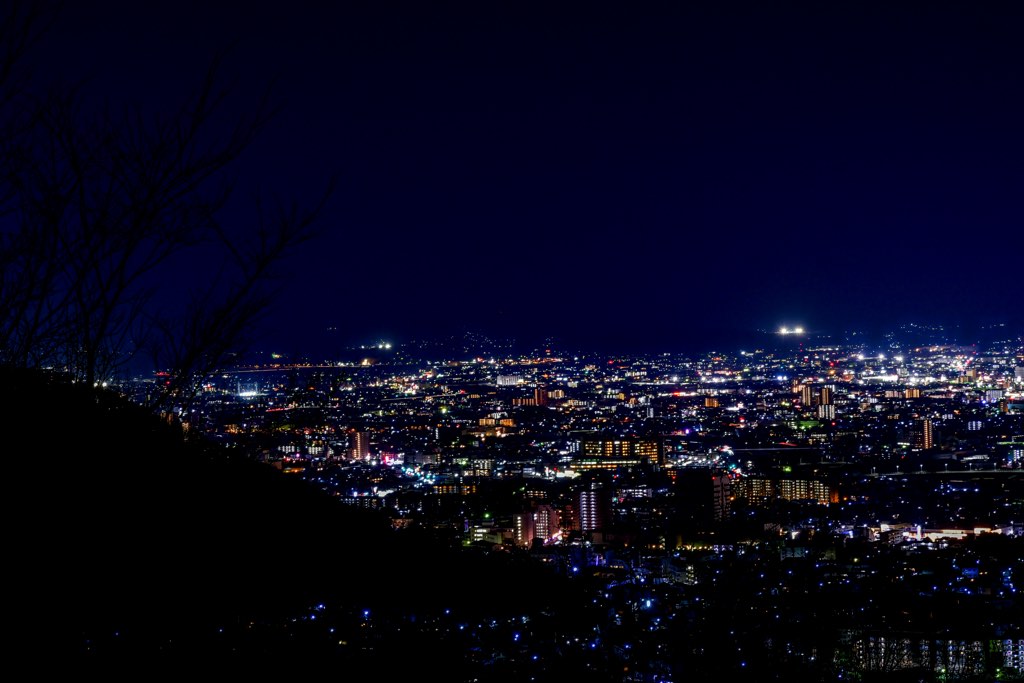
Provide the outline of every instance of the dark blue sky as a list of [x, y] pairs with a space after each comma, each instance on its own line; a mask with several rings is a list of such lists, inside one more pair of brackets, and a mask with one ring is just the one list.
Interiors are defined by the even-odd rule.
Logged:
[[705, 337], [792, 322], [823, 330], [882, 327], [911, 320], [967, 324], [1021, 320], [1024, 261], [1024, 8], [998, 3], [682, 3], [553, 8], [547, 3], [218, 3], [154, 1], [69, 3], [49, 38], [46, 66], [70, 80], [88, 76], [90, 92], [117, 101], [139, 101], [157, 109], [188, 91], [219, 48], [233, 46], [223, 73], [238, 84], [228, 112], [243, 111], [273, 77], [283, 110], [236, 168], [242, 189], [257, 184], [284, 197], [314, 198], [333, 174], [341, 181], [319, 223], [320, 235], [282, 265], [280, 296], [263, 329], [266, 342], [299, 350], [321, 346], [326, 327], [340, 328], [330, 339], [408, 338], [474, 328], [522, 338], [554, 337], [605, 346], [691, 347]]

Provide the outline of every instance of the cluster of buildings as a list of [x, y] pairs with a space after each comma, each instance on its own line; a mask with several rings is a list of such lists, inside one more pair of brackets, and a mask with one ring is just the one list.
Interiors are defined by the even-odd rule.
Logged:
[[[528, 356], [403, 359], [399, 349], [359, 362], [242, 367], [211, 379], [197, 401], [179, 414], [189, 429], [249, 450], [290, 476], [302, 477], [346, 504], [379, 510], [398, 529], [419, 529], [440, 543], [483, 553], [525, 554], [563, 576], [594, 584], [603, 667], [623, 667], [622, 680], [675, 680], [681, 667], [700, 667], [706, 658], [728, 655], [729, 666], [827, 667], [848, 672], [919, 669], [955, 678], [996, 670], [1005, 678], [1018, 671], [1024, 634], [1012, 615], [1024, 572], [1020, 554], [1004, 550], [1024, 543], [1024, 348], [1018, 338], [983, 348], [949, 344], [907, 345], [892, 339], [882, 348], [788, 336], [775, 347], [689, 357], [671, 354], [613, 357], [539, 351]], [[826, 643], [799, 625], [826, 612], [835, 618]], [[694, 637], [682, 653], [671, 638], [699, 632], [721, 636], [712, 643]], [[924, 601], [950, 621], [921, 619], [912, 604]], [[724, 609], [743, 624], [721, 632]], [[740, 611], [727, 605], [736, 595], [747, 595]], [[765, 640], [758, 629], [772, 627], [779, 636]]]

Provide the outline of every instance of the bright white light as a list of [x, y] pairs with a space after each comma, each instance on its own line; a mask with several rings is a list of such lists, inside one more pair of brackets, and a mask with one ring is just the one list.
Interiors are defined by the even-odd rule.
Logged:
[[793, 333], [798, 335], [804, 333], [804, 329], [803, 328], [798, 326], [799, 327], [794, 328]]

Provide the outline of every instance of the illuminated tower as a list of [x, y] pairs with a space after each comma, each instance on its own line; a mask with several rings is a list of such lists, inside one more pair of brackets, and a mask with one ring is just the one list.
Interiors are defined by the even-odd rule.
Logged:
[[818, 397], [817, 415], [819, 419], [831, 420], [835, 418], [835, 406], [833, 403], [833, 386], [827, 385], [820, 389]]
[[534, 525], [535, 537], [548, 541], [554, 538], [558, 535], [560, 528], [560, 517], [558, 511], [550, 505], [541, 504], [537, 506], [533, 516], [534, 518]]
[[610, 500], [608, 494], [599, 483], [592, 483], [588, 489], [579, 492], [579, 517], [581, 530], [585, 532], [606, 528], [609, 518]]
[[915, 421], [912, 440], [913, 448], [917, 450], [928, 450], [934, 447], [933, 424], [929, 418], [920, 418]]
[[529, 547], [532, 543], [535, 536], [535, 531], [534, 514], [531, 512], [525, 512], [514, 515], [514, 535], [516, 544], [521, 547]]
[[369, 447], [369, 436], [366, 432], [351, 430], [349, 435], [350, 437], [350, 451], [352, 460], [368, 460], [370, 456]]

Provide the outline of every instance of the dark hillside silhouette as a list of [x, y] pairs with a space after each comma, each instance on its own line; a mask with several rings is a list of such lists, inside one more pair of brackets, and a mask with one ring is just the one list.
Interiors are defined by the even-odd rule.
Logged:
[[[375, 512], [346, 507], [303, 482], [217, 446], [183, 439], [179, 430], [111, 392], [94, 392], [59, 378], [28, 371], [5, 371], [2, 415], [9, 446], [5, 486], [14, 541], [6, 554], [15, 570], [16, 601], [25, 609], [22, 637], [43, 651], [92, 658], [159, 655], [173, 658], [238, 651], [265, 658], [296, 651], [318, 658], [339, 656], [325, 640], [277, 637], [272, 627], [239, 637], [240, 624], [276, 624], [309, 614], [313, 606], [403, 614], [427, 613], [449, 608], [466, 615], [522, 614], [545, 607], [544, 601], [566, 593], [545, 570], [492, 557], [471, 557], [433, 548], [392, 531], [386, 519]], [[218, 640], [222, 627], [237, 635]]]

